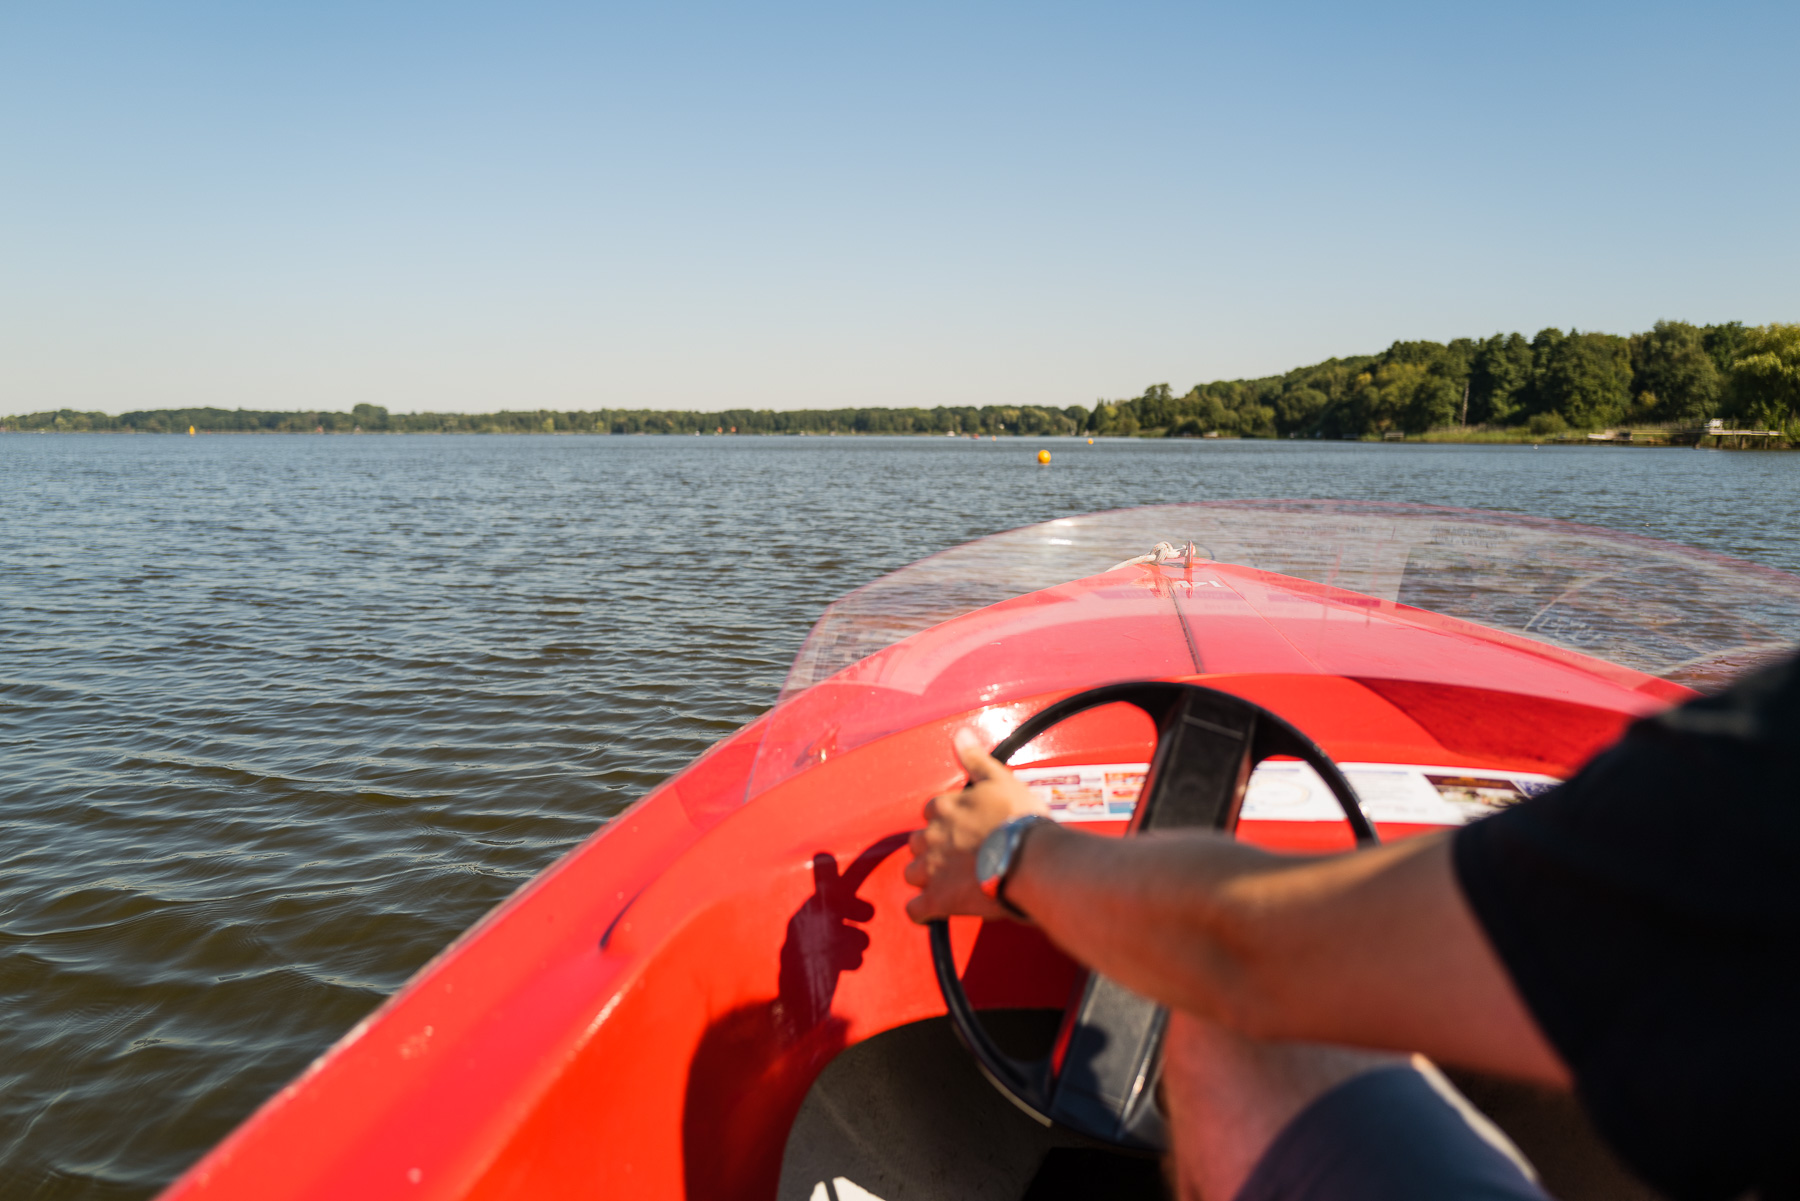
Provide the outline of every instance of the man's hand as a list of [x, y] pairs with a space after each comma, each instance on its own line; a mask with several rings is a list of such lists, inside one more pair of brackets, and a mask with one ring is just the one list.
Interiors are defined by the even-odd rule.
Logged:
[[910, 834], [909, 845], [913, 859], [905, 871], [905, 880], [922, 891], [907, 904], [908, 916], [920, 923], [957, 913], [992, 918], [1013, 916], [979, 889], [975, 871], [975, 853], [988, 833], [1015, 817], [1046, 810], [1005, 766], [987, 754], [978, 736], [966, 728], [955, 736], [955, 750], [971, 781], [964, 790], [935, 795], [924, 807], [925, 827]]

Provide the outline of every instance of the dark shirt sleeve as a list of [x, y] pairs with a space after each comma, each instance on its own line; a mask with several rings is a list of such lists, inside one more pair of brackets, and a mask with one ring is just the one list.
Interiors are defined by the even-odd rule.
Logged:
[[1565, 785], [1459, 830], [1454, 843], [1455, 866], [1463, 891], [1538, 1023], [1574, 1074], [1578, 1094], [1604, 1137], [1651, 1184], [1674, 1198], [1800, 1197], [1800, 659], [1791, 659], [1709, 696], [1637, 723]]

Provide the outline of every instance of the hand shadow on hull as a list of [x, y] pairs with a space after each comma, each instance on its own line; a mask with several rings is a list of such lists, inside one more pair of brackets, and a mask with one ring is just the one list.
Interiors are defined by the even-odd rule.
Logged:
[[720, 1201], [726, 1197], [769, 1197], [775, 1192], [786, 1133], [816, 1075], [846, 1046], [846, 1023], [830, 1013], [840, 975], [860, 969], [870, 937], [853, 923], [870, 921], [876, 910], [855, 894], [878, 864], [906, 844], [906, 833], [887, 836], [862, 851], [840, 875], [836, 857], [823, 851], [813, 856], [814, 892], [789, 920], [779, 955], [778, 996], [769, 1002], [738, 1007], [715, 1019], [703, 1034], [690, 1065], [684, 1101], [682, 1134], [685, 1189], [687, 1201]]

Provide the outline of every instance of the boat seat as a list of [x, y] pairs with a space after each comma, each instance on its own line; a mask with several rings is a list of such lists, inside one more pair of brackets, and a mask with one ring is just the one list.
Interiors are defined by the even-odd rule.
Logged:
[[[983, 1078], [943, 1017], [899, 1027], [845, 1050], [827, 1066], [805, 1098], [785, 1147], [777, 1196], [780, 1201], [1044, 1201], [1104, 1196], [1113, 1201], [1166, 1201], [1168, 1196], [1157, 1161], [1092, 1147], [1077, 1136], [1046, 1128], [1011, 1104]], [[1054, 1037], [1061, 1014], [1055, 1010], [984, 1010], [983, 1023], [996, 1040], [1016, 1054], [1041, 1054]]]

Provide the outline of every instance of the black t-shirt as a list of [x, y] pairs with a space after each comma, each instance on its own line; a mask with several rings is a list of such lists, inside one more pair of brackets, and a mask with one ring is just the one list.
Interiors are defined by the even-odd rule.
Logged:
[[1674, 1198], [1708, 1201], [1757, 1193], [1764, 1201], [1800, 1196], [1800, 658], [1745, 677], [1730, 689], [1638, 722], [1565, 785], [1458, 831], [1453, 854], [1463, 890], [1541, 1028], [1574, 1073], [1578, 1094], [1604, 1138], [1651, 1184]]

